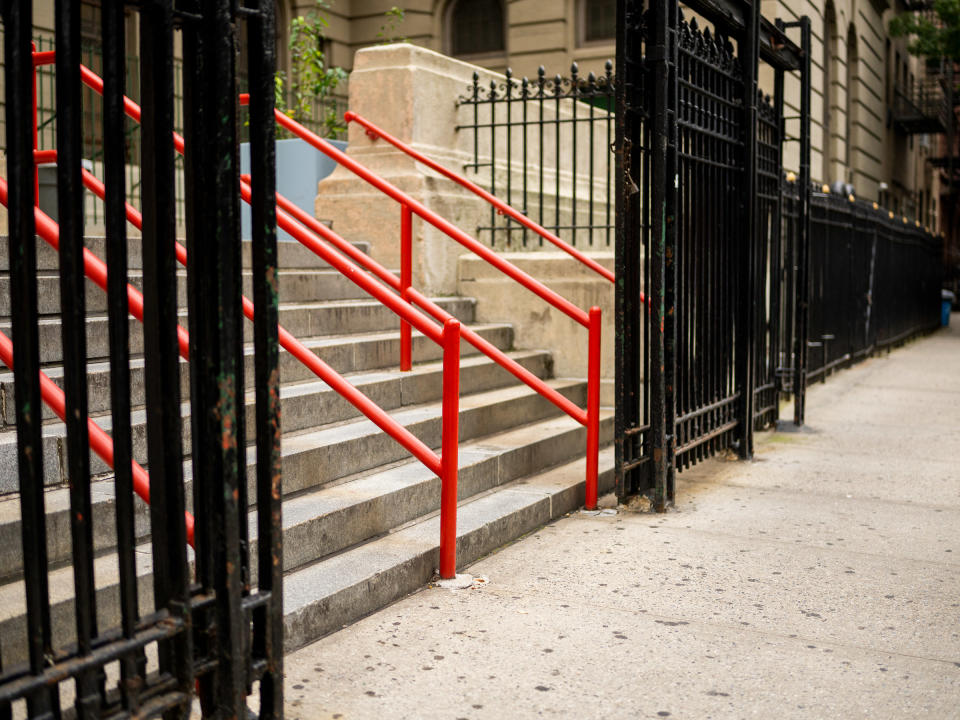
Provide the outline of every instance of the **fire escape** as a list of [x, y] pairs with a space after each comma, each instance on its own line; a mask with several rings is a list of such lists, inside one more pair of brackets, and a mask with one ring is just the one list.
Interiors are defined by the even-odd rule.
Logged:
[[[960, 144], [958, 140], [958, 123], [957, 110], [960, 105], [960, 94], [957, 87], [958, 68], [946, 58], [928, 58], [923, 68], [923, 74], [915, 80], [897, 74], [890, 111], [891, 123], [896, 132], [905, 136], [928, 135], [932, 143], [927, 162], [940, 173], [940, 193], [939, 204], [941, 228], [946, 235], [944, 259], [948, 274], [952, 276], [960, 274], [960, 204], [958, 194], [960, 187]], [[932, 22], [937, 20], [930, 0], [905, 0], [903, 9], [925, 13]]]

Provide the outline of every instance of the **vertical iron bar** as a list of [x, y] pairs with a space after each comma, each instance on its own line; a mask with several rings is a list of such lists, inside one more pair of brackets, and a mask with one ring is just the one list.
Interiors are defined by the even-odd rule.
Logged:
[[677, 74], [678, 52], [677, 36], [679, 9], [677, 0], [668, 0], [665, 7], [667, 26], [665, 37], [666, 63], [665, 91], [666, 141], [665, 173], [666, 179], [663, 210], [664, 256], [664, 285], [661, 324], [663, 329], [664, 357], [663, 375], [664, 391], [664, 446], [665, 450], [663, 486], [655, 489], [654, 505], [658, 512], [665, 510], [667, 505], [673, 503], [676, 468], [677, 368], [677, 289], [679, 253], [677, 213], [679, 208], [678, 191], [679, 178], [677, 113], [678, 105], [678, 79]]
[[652, 86], [652, 117], [650, 143], [651, 178], [649, 188], [651, 195], [651, 251], [650, 264], [651, 282], [647, 294], [650, 304], [651, 339], [649, 344], [650, 366], [650, 377], [647, 383], [650, 395], [650, 433], [649, 447], [655, 510], [661, 511], [665, 508], [668, 465], [668, 446], [666, 369], [665, 306], [667, 277], [666, 273], [667, 229], [672, 210], [668, 205], [670, 122], [669, 108], [670, 36], [672, 29], [670, 23], [669, 6], [675, 4], [674, 0], [658, 0], [650, 5], [648, 21], [649, 36], [646, 51], [647, 68]]
[[472, 95], [473, 104], [474, 148], [474, 159], [473, 168], [476, 173], [479, 169], [479, 74], [475, 70], [473, 74]]
[[[1, 4], [4, 24], [6, 143], [8, 180], [8, 237], [15, 407], [17, 436], [17, 463], [19, 480], [28, 655], [30, 674], [38, 675], [45, 669], [47, 657], [53, 654], [50, 619], [44, 488], [41, 399], [39, 380], [40, 356], [39, 347], [34, 202], [33, 122], [28, 114], [19, 111], [22, 99], [31, 97], [33, 78], [31, 43], [33, 0]], [[27, 713], [32, 718], [51, 719], [59, 716], [58, 687], [42, 688], [27, 698]]]
[[[151, 525], [154, 571], [154, 598], [157, 609], [166, 608], [190, 628], [189, 593], [183, 487], [178, 345], [177, 340], [177, 299], [174, 245], [174, 151], [172, 143], [172, 69], [173, 41], [172, 2], [159, 0], [141, 5], [140, 30], [142, 118], [141, 190], [143, 223], [142, 237], [144, 316], [145, 395], [147, 424], [147, 453], [151, 477]], [[159, 646], [160, 669], [177, 679], [177, 689], [188, 697], [193, 691], [192, 641], [190, 632], [183, 632]], [[176, 710], [182, 718], [189, 714], [189, 706]]]
[[[529, 84], [528, 78], [524, 75], [521, 85], [522, 107], [522, 161], [521, 165], [523, 174], [522, 180], [523, 188], [523, 196], [522, 213], [527, 217], [529, 213], [528, 200], [528, 110]], [[526, 248], [528, 236], [528, 229], [525, 224], [522, 229], [522, 246]]]
[[572, 151], [570, 156], [571, 168], [571, 238], [570, 243], [575, 246], [577, 230], [576, 225], [577, 208], [576, 204], [577, 196], [577, 141], [578, 129], [577, 110], [579, 90], [578, 65], [574, 62], [571, 66], [571, 94], [572, 120], [571, 124], [572, 132]]
[[[506, 136], [506, 205], [512, 205], [512, 116], [513, 90], [512, 69], [508, 67], [506, 71], [506, 122], [505, 126]], [[512, 221], [509, 216], [505, 216], [506, 234], [506, 244], [508, 248], [512, 245]]]
[[589, 196], [588, 203], [588, 244], [593, 247], [594, 213], [594, 104], [597, 96], [596, 89], [596, 78], [593, 72], [590, 72], [588, 76], [589, 95], [590, 103], [588, 125], [589, 186], [588, 191]]
[[[187, 255], [187, 302], [189, 315], [190, 357], [195, 359], [189, 366], [191, 418], [191, 460], [194, 478], [215, 478], [217, 471], [210, 453], [198, 451], [205, 446], [207, 426], [203, 422], [204, 394], [208, 387], [205, 377], [196, 366], [203, 354], [203, 312], [209, 302], [207, 295], [209, 289], [202, 248], [207, 240], [207, 212], [200, 202], [199, 188], [206, 187], [204, 119], [209, 107], [202, 99], [205, 95], [200, 59], [207, 55], [199, 23], [185, 23], [182, 32], [183, 55], [182, 74], [184, 112], [183, 129], [186, 152], [183, 160], [184, 176], [184, 203]], [[195, 555], [196, 579], [203, 594], [213, 595], [215, 591], [216, 550], [219, 534], [215, 509], [217, 489], [215, 482], [193, 482], [192, 486], [195, 523]], [[217, 645], [217, 623], [213, 610], [193, 615], [195, 652], [199, 656], [214, 656]], [[197, 692], [204, 717], [215, 713], [215, 673], [205, 673], [197, 680]], [[199, 13], [199, 1], [189, 6], [192, 11]]]
[[740, 395], [737, 414], [740, 437], [739, 456], [745, 460], [753, 456], [754, 365], [756, 337], [755, 332], [755, 321], [758, 305], [757, 300], [756, 257], [758, 228], [757, 173], [757, 99], [758, 95], [757, 82], [759, 50], [759, 24], [760, 12], [757, 3], [750, 3], [749, 22], [745, 29], [740, 48], [740, 59], [743, 69], [743, 113], [744, 131], [743, 225], [745, 238], [738, 256], [737, 275], [739, 279], [736, 343], [736, 384]]
[[794, 347], [794, 365], [795, 369], [793, 382], [794, 404], [794, 423], [798, 426], [803, 425], [805, 417], [806, 363], [809, 321], [810, 212], [811, 208], [810, 143], [811, 77], [811, 26], [809, 18], [805, 16], [801, 18], [801, 46], [803, 57], [801, 70], [800, 149], [799, 201], [798, 212], [797, 265], [795, 312], [796, 341]]
[[[134, 638], [139, 615], [135, 555], [135, 512], [131, 463], [132, 458], [128, 307], [127, 286], [128, 263], [125, 209], [125, 143], [123, 98], [125, 85], [125, 66], [124, 9], [121, 3], [107, 4], [102, 9], [103, 62], [104, 156], [106, 257], [109, 270], [107, 283], [110, 348], [111, 411], [114, 464], [118, 569], [120, 584], [121, 625], [124, 639]], [[121, 689], [123, 706], [129, 710], [138, 707], [138, 690], [145, 677], [145, 655], [140, 651], [121, 658]]]
[[639, 299], [643, 269], [643, 234], [642, 201], [647, 193], [641, 193], [633, 174], [644, 170], [642, 159], [643, 146], [639, 104], [641, 96], [638, 76], [642, 43], [639, 31], [634, 28], [632, 21], [642, 8], [642, 0], [617, 0], [617, 72], [625, 80], [618, 85], [616, 99], [616, 143], [615, 164], [617, 214], [615, 240], [615, 369], [615, 479], [617, 496], [622, 499], [638, 491], [637, 470], [626, 467], [635, 460], [633, 450], [637, 439], [627, 431], [635, 431], [641, 421], [639, 409], [641, 391], [640, 370], [637, 366], [642, 334], [637, 328], [646, 322], [645, 308]]
[[[490, 83], [490, 170], [491, 174], [490, 183], [490, 193], [496, 196], [496, 102], [497, 98], [496, 81], [492, 80]], [[496, 246], [496, 210], [492, 205], [490, 211], [490, 220], [491, 246]]]
[[554, 78], [555, 115], [554, 119], [555, 131], [555, 226], [554, 230], [557, 236], [560, 237], [560, 184], [561, 162], [561, 112], [562, 78], [558, 73]]
[[247, 589], [245, 541], [247, 529], [244, 415], [244, 398], [241, 297], [241, 263], [239, 225], [239, 176], [237, 166], [236, 46], [238, 42], [233, 0], [202, 0], [204, 20], [202, 27], [203, 63], [200, 72], [200, 86], [206, 106], [201, 120], [203, 146], [194, 149], [203, 168], [204, 187], [209, 189], [213, 199], [202, 218], [203, 240], [194, 246], [199, 255], [197, 269], [207, 281], [199, 319], [201, 354], [191, 362], [191, 371], [201, 373], [201, 414], [194, 420], [203, 424], [202, 445], [194, 451], [207, 454], [215, 471], [210, 477], [216, 484], [212, 507], [216, 535], [213, 573], [215, 594], [217, 668], [214, 693], [217, 711], [225, 717], [237, 717], [246, 712], [245, 689], [247, 682], [246, 614], [241, 603]]
[[[544, 175], [543, 171], [544, 145], [544, 138], [543, 134], [544, 124], [545, 78], [545, 69], [541, 64], [538, 68], [538, 136], [539, 149], [538, 154], [539, 159], [538, 166], [539, 177], [538, 186], [538, 223], [543, 227], [544, 219]], [[538, 238], [538, 244], [542, 246], [544, 239]]]
[[249, 20], [250, 136], [252, 181], [252, 267], [255, 314], [254, 331], [256, 402], [258, 561], [258, 591], [271, 594], [269, 605], [256, 609], [254, 617], [254, 655], [266, 659], [267, 669], [260, 679], [260, 719], [269, 720], [283, 717], [283, 587], [281, 425], [278, 326], [279, 293], [277, 275], [277, 249], [275, 203], [275, 130], [273, 81], [276, 64], [275, 31], [275, 6], [271, 0], [260, 0], [258, 17]]
[[[67, 464], [70, 492], [72, 561], [75, 593], [75, 618], [79, 655], [90, 655], [97, 632], [93, 559], [93, 530], [91, 522], [90, 467], [87, 416], [85, 279], [83, 260], [83, 188], [81, 178], [81, 157], [83, 148], [80, 67], [81, 60], [79, 4], [64, 0], [55, 3], [56, 26], [57, 198], [58, 203], [61, 327], [67, 442]], [[78, 718], [93, 718], [98, 714], [100, 701], [95, 671], [87, 671], [77, 674], [75, 706]]]
[[607, 113], [606, 118], [606, 146], [609, 150], [607, 157], [607, 165], [606, 194], [607, 198], [605, 222], [606, 226], [606, 244], [609, 248], [610, 243], [611, 223], [610, 214], [611, 216], [611, 174], [614, 163], [610, 163], [610, 156], [613, 151], [611, 144], [611, 127], [613, 120], [613, 111], [612, 102], [614, 98], [614, 93], [611, 61], [607, 60], [605, 65], [606, 79], [606, 85], [605, 85], [607, 97], [606, 108]]

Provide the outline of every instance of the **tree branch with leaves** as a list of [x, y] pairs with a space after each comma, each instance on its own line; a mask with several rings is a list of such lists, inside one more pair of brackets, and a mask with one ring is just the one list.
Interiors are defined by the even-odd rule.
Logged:
[[900, 14], [892, 19], [889, 26], [890, 35], [894, 37], [911, 37], [907, 50], [912, 54], [926, 58], [944, 58], [960, 63], [960, 0], [935, 0], [930, 11], [912, 11]]

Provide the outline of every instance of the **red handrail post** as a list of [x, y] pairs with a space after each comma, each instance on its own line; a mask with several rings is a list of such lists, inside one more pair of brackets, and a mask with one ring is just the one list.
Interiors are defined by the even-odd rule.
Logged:
[[453, 579], [456, 573], [458, 446], [460, 346], [460, 324], [458, 320], [451, 318], [446, 320], [443, 330], [443, 382], [441, 467], [440, 546], [439, 572], [441, 579]]
[[594, 305], [589, 311], [588, 361], [586, 465], [585, 509], [594, 511], [597, 507], [598, 497], [599, 416], [600, 403], [601, 320], [601, 309]]
[[[31, 62], [32, 74], [32, 109], [33, 113], [32, 120], [33, 146], [34, 154], [38, 149], [38, 117], [37, 94], [37, 67], [35, 62]], [[34, 159], [34, 205], [39, 206], [39, 171], [35, 157]], [[32, 57], [36, 52], [36, 44], [31, 41]]]
[[[406, 204], [401, 204], [401, 261], [400, 276], [401, 284], [400, 288], [403, 299], [409, 302], [406, 291], [411, 287], [412, 281], [412, 213], [410, 207]], [[411, 325], [405, 320], [401, 319], [400, 330], [400, 371], [410, 371], [412, 366], [412, 348]]]

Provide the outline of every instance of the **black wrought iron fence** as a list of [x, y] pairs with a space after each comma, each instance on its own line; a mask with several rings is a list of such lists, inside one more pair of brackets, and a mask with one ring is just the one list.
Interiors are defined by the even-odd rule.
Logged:
[[[283, 717], [282, 542], [274, 154], [275, 3], [271, 0], [104, 2], [102, 8], [104, 98], [99, 130], [105, 185], [106, 267], [85, 250], [82, 169], [85, 119], [81, 85], [80, 2], [57, 3], [55, 89], [58, 227], [35, 215], [32, 106], [32, 0], [0, 3], [3, 37], [7, 175], [2, 184], [8, 210], [8, 262], [11, 338], [0, 334], [0, 355], [14, 375], [20, 553], [4, 553], [3, 582], [8, 603], [0, 637], [0, 718], [190, 717], [197, 696], [203, 717], [247, 717], [251, 688], [259, 688], [259, 718]], [[256, 414], [253, 424], [246, 421], [241, 290], [243, 280], [238, 195], [235, 50], [238, 32], [246, 32], [251, 50], [252, 241], [250, 271], [255, 310], [253, 333]], [[125, 211], [127, 150], [123, 96], [126, 89], [124, 8], [139, 13], [142, 198], [142, 239], [128, 243]], [[87, 275], [96, 276], [107, 292], [111, 437], [89, 420]], [[184, 132], [186, 200], [188, 338], [179, 324], [175, 212], [175, 36], [183, 41]], [[44, 481], [52, 476], [41, 399], [65, 422], [66, 508], [49, 507]], [[131, 351], [142, 348], [147, 470], [132, 462]], [[38, 268], [58, 279], [59, 328], [38, 319]], [[115, 499], [112, 507], [92, 504], [91, 447], [116, 471], [95, 488]], [[189, 357], [191, 455], [184, 456], [180, 360]], [[134, 491], [149, 498], [149, 513], [136, 513]], [[63, 390], [42, 374], [59, 365]], [[130, 329], [130, 314], [143, 320], [142, 334]], [[247, 460], [248, 439], [256, 445], [255, 459]], [[248, 520], [255, 522], [256, 540], [250, 539]], [[61, 553], [52, 563], [48, 547]]]
[[[782, 163], [782, 103], [769, 96], [757, 98], [757, 159], [756, 182], [757, 242], [753, 258], [755, 276], [760, 279], [755, 290], [756, 295], [753, 372], [754, 396], [753, 421], [755, 431], [772, 426], [779, 417], [780, 389], [778, 379], [778, 350], [783, 320], [781, 305], [783, 298], [780, 287], [784, 280], [784, 241], [782, 229], [783, 200], [785, 185]], [[782, 97], [782, 93], [776, 93], [775, 97]]]
[[[505, 81], [482, 84], [478, 73], [458, 103], [471, 109], [472, 121], [458, 126], [457, 130], [472, 133], [473, 161], [463, 169], [475, 171], [488, 180], [489, 190], [566, 241], [579, 247], [611, 249], [615, 227], [614, 189], [612, 147], [615, 133], [614, 116], [616, 85], [612, 61], [606, 61], [602, 75], [590, 72], [584, 77], [574, 62], [568, 76], [549, 76], [542, 65], [536, 77], [516, 79], [508, 68]], [[499, 215], [492, 208], [488, 225], [478, 227], [478, 234], [493, 245], [523, 248], [542, 245], [544, 241], [508, 217]]]
[[[783, 321], [795, 310], [783, 308], [782, 281], [792, 257], [783, 240], [794, 240], [782, 227], [783, 86], [785, 73], [799, 72], [805, 78], [808, 53], [760, 14], [759, 2], [718, 5], [702, 0], [679, 3], [668, 0], [623, 0], [617, 38], [627, 58], [617, 71], [627, 73], [618, 97], [619, 201], [617, 240], [618, 308], [617, 483], [621, 497], [650, 489], [654, 507], [662, 509], [673, 500], [675, 473], [724, 449], [735, 449], [743, 457], [751, 457], [754, 430], [772, 425], [779, 411]], [[775, 79], [772, 99], [758, 91], [759, 63], [768, 63]], [[639, 163], [650, 168], [641, 176], [632, 171]], [[638, 351], [649, 359], [642, 365], [633, 358]], [[809, 104], [804, 104], [803, 123], [809, 120]], [[635, 282], [642, 272], [646, 285]]]
[[824, 380], [834, 369], [857, 361], [880, 349], [889, 347], [938, 326], [942, 272], [942, 239], [903, 217], [872, 204], [815, 192], [811, 200], [810, 238], [809, 338], [807, 342], [806, 374], [809, 380]]
[[[81, 92], [82, 112], [82, 156], [95, 174], [102, 175], [104, 150], [102, 98], [85, 86]], [[42, 65], [36, 68], [37, 78], [36, 84], [38, 148], [53, 149], [56, 144], [56, 74], [53, 65]], [[300, 118], [301, 123], [322, 137], [346, 138], [346, 126], [342, 118], [348, 107], [345, 86], [340, 93], [309, 104], [309, 117]], [[127, 118], [123, 130], [126, 140], [126, 175], [127, 199], [136, 207], [141, 207], [140, 125]], [[173, 57], [174, 130], [183, 133], [183, 60], [179, 57]], [[185, 224], [185, 180], [182, 156], [175, 158], [175, 207], [177, 226], [182, 230]], [[124, 60], [127, 96], [137, 103], [140, 99], [140, 56], [128, 54]], [[85, 41], [81, 46], [81, 63], [99, 75], [103, 66], [103, 46]], [[102, 204], [88, 193], [85, 204], [85, 221], [88, 227], [102, 228], [104, 221]], [[55, 39], [50, 32], [33, 30], [33, 42], [38, 52], [55, 50]], [[55, 167], [41, 170], [41, 185], [55, 184]], [[241, 142], [249, 142], [249, 126], [244, 108], [240, 136]], [[249, 83], [248, 74], [242, 71], [238, 76], [238, 91], [247, 92]], [[5, 136], [2, 117], [0, 117], [0, 143]], [[0, 49], [4, 39], [0, 34]]]
[[667, 262], [672, 295], [667, 302], [668, 321], [675, 329], [675, 415], [675, 457], [678, 467], [686, 467], [731, 445], [737, 437], [739, 390], [735, 370], [735, 346], [744, 337], [738, 319], [739, 266], [743, 263], [743, 200], [745, 188], [744, 79], [741, 62], [728, 38], [714, 35], [709, 28], [702, 32], [695, 19], [689, 23], [680, 18], [677, 57], [677, 148], [678, 162], [676, 252]]

